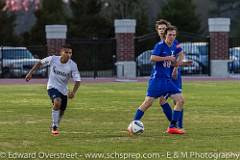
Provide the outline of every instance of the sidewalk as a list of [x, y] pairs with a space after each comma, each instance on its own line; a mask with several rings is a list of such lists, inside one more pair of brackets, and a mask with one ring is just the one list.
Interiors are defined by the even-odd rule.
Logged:
[[[115, 77], [111, 77], [109, 78], [95, 78], [97, 79], [91, 78], [82, 78], [82, 83], [102, 83], [119, 82], [147, 82], [149, 78], [150, 77], [138, 77], [135, 79], [118, 79]], [[218, 77], [200, 76], [183, 76], [183, 81], [236, 81], [240, 80], [240, 75], [233, 75], [231, 76], [226, 78]], [[27, 82], [23, 79], [0, 79], [0, 85], [15, 84], [45, 84], [47, 83], [47, 79], [32, 79], [31, 81]]]

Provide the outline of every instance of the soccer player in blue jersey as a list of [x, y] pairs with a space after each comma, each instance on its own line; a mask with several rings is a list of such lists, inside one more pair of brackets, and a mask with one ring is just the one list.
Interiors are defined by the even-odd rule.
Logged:
[[[159, 98], [159, 102], [161, 106], [164, 113], [169, 121], [173, 120], [172, 119], [172, 111], [171, 107], [167, 101], [167, 100], [170, 95], [167, 93], [166, 95], [162, 96]], [[180, 89], [182, 90], [182, 83], [181, 72], [181, 68], [177, 67], [171, 66], [171, 69], [173, 81], [176, 86]], [[160, 20], [156, 22], [156, 26], [155, 27], [158, 34], [161, 40], [164, 41], [164, 34], [165, 30], [170, 24], [171, 23], [163, 19], [160, 19]], [[178, 128], [183, 128], [183, 111], [182, 109], [180, 117], [177, 124], [178, 126]], [[187, 62], [180, 62], [182, 63], [178, 65], [185, 66], [191, 65], [192, 62], [190, 61], [185, 61]], [[177, 40], [174, 40], [174, 45], [176, 45], [179, 49], [179, 44]], [[183, 60], [184, 54], [185, 53], [181, 52], [180, 51], [179, 55]]]
[[[167, 130], [168, 133], [173, 134], [184, 134], [184, 130], [178, 129], [176, 125], [181, 113], [184, 102], [184, 99], [179, 88], [172, 82], [171, 73], [171, 65], [177, 61], [175, 55], [178, 55], [180, 51], [174, 43], [173, 43], [176, 37], [177, 28], [173, 26], [169, 26], [165, 31], [165, 40], [160, 42], [155, 45], [153, 52], [150, 59], [151, 61], [156, 62], [153, 68], [152, 74], [148, 84], [147, 94], [144, 101], [137, 110], [135, 114], [134, 120], [140, 120], [144, 114], [144, 113], [152, 104], [155, 99], [160, 97], [168, 93], [172, 96], [171, 97], [176, 103], [170, 125]], [[128, 130], [129, 134], [132, 135], [131, 125], [129, 125]], [[179, 66], [178, 62], [174, 65]]]

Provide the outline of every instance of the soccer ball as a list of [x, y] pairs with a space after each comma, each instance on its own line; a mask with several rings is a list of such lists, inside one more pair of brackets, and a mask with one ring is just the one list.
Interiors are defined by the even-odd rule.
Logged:
[[131, 129], [132, 133], [136, 135], [140, 134], [144, 132], [144, 127], [143, 123], [139, 120], [134, 120], [130, 123], [129, 128]]

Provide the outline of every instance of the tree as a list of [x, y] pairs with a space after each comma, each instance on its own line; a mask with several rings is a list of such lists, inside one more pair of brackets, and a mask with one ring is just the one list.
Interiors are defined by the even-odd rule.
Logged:
[[18, 40], [14, 33], [15, 22], [16, 16], [12, 13], [5, 11], [3, 11], [3, 9], [5, 5], [3, 2], [4, 1], [0, 1], [0, 33], [0, 45], [4, 45], [13, 44], [11, 43], [15, 44], [19, 41]]
[[237, 35], [239, 38], [240, 34], [239, 27], [240, 26], [240, 22], [239, 18], [240, 14], [240, 1], [236, 0], [211, 0], [212, 4], [210, 9], [210, 13], [209, 13], [211, 17], [226, 17], [231, 18], [231, 27], [230, 34], [236, 37]]
[[103, 14], [104, 14], [113, 21], [115, 19], [136, 19], [137, 24], [136, 25], [136, 35], [142, 35], [148, 33], [149, 29], [149, 23], [147, 11], [146, 4], [145, 0], [106, 0], [105, 2], [105, 6], [106, 6]]
[[100, 14], [102, 7], [102, 1], [100, 0], [71, 0], [69, 1], [72, 14], [72, 15], [70, 19], [69, 20], [69, 25], [70, 33], [69, 33], [71, 37], [89, 38], [96, 37], [111, 37], [113, 34], [113, 26], [112, 22], [111, 22], [105, 18]]
[[179, 31], [181, 31], [193, 33], [198, 33], [200, 28], [200, 21], [198, 16], [196, 15], [195, 10], [196, 6], [192, 3], [192, 0], [168, 0], [166, 5], [163, 6], [159, 15], [158, 14], [158, 18], [162, 18], [166, 19], [172, 23], [170, 24], [176, 25]]
[[219, 17], [226, 16], [230, 17], [234, 16], [236, 12], [240, 13], [239, 8], [240, 10], [240, 2], [237, 0], [211, 0], [212, 6], [211, 4], [210, 11], [210, 16], [215, 17]]
[[25, 39], [26, 37], [25, 42], [30, 42], [33, 44], [45, 44], [46, 42], [46, 41], [45, 25], [58, 24], [66, 24], [67, 22], [67, 16], [65, 13], [64, 6], [64, 2], [57, 0], [43, 0], [42, 3], [42, 5], [40, 9], [35, 11], [35, 13], [34, 13], [37, 19], [36, 23], [35, 24], [28, 35], [28, 33], [24, 33]]

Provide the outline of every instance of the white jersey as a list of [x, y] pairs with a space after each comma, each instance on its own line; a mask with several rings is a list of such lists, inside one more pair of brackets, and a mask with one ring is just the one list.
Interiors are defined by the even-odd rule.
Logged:
[[56, 89], [64, 95], [67, 95], [68, 91], [68, 87], [67, 89], [69, 79], [72, 77], [74, 81], [81, 81], [80, 75], [76, 64], [73, 60], [69, 59], [67, 63], [64, 64], [60, 62], [60, 56], [50, 56], [41, 60], [41, 62], [44, 66], [48, 65], [50, 66], [49, 77], [47, 87], [47, 89], [55, 88]]

